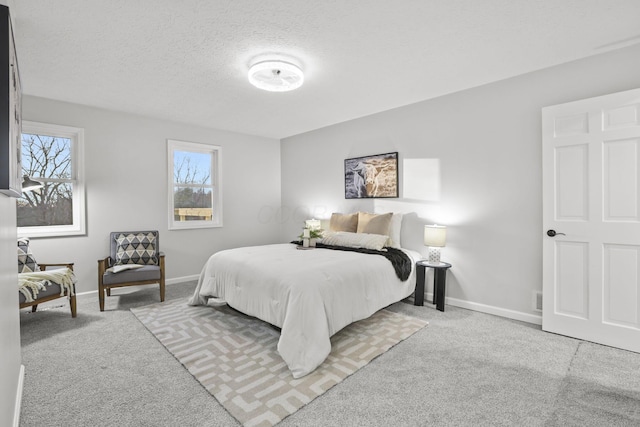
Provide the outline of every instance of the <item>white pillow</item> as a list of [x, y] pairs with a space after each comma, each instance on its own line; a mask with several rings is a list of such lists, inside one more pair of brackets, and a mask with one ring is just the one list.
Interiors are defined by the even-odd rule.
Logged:
[[389, 238], [386, 245], [387, 246], [395, 248], [401, 248], [401, 229], [403, 214], [401, 213], [394, 213], [392, 217], [390, 222], [389, 233]]
[[389, 236], [375, 234], [343, 232], [336, 232], [334, 233], [330, 233], [322, 239], [322, 244], [355, 248], [360, 248], [378, 250], [382, 250], [386, 244]]

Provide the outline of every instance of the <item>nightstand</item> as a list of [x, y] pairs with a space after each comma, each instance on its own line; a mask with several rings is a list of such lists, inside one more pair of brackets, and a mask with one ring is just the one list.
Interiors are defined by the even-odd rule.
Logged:
[[424, 295], [426, 268], [432, 268], [434, 271], [434, 280], [433, 303], [439, 311], [444, 311], [446, 280], [446, 274], [448, 269], [451, 268], [451, 264], [444, 262], [437, 264], [432, 264], [425, 260], [421, 260], [416, 263], [416, 287], [414, 297], [414, 305], [424, 306]]

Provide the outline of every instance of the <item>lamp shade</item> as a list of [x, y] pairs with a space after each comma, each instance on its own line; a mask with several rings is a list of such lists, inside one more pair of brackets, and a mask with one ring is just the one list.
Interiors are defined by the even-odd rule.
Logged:
[[425, 225], [424, 230], [424, 245], [432, 247], [444, 247], [446, 242], [446, 227], [439, 225]]
[[321, 229], [321, 221], [316, 219], [305, 220], [305, 227], [311, 230], [317, 230]]

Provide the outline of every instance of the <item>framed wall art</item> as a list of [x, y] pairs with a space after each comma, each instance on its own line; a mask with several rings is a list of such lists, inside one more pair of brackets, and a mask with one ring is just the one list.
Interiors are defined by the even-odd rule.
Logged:
[[391, 153], [379, 154], [355, 158], [345, 159], [344, 163], [345, 183], [345, 198], [350, 199], [373, 198], [399, 198], [398, 185], [398, 152]]
[[21, 165], [21, 90], [15, 46], [8, 7], [0, 5], [0, 192], [9, 196], [18, 197], [22, 196], [21, 187], [22, 176]]

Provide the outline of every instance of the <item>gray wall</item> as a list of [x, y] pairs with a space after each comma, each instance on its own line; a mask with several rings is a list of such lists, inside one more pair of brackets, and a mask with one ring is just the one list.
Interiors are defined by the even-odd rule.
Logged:
[[[32, 248], [37, 260], [54, 262], [74, 261], [78, 280], [77, 290], [81, 292], [97, 290], [97, 260], [108, 255], [110, 231], [145, 229], [159, 229], [161, 249], [166, 255], [166, 273], [169, 280], [198, 275], [208, 256], [219, 250], [239, 246], [279, 242], [280, 225], [275, 218], [260, 214], [280, 207], [280, 149], [278, 140], [239, 134], [162, 121], [78, 105], [28, 96], [23, 99], [23, 118], [27, 120], [84, 128], [87, 223], [87, 236], [32, 239]], [[223, 216], [224, 228], [168, 231], [167, 176], [167, 139], [172, 139], [212, 144], [222, 146]]]
[[15, 199], [0, 193], [0, 331], [0, 350], [1, 354], [0, 373], [0, 425], [9, 426], [13, 424], [14, 416], [14, 411], [20, 377], [19, 373], [21, 362], [19, 317], [17, 288], [16, 227], [16, 208]]
[[[15, 199], [0, 194], [0, 327], [0, 350], [1, 354], [0, 373], [0, 426], [12, 426], [16, 416], [15, 412], [16, 399], [20, 399], [19, 390], [21, 360], [20, 339], [19, 316], [16, 288], [10, 284], [17, 284], [16, 233], [16, 210]], [[10, 7], [10, 11], [14, 10], [14, 0], [0, 0], [0, 4]], [[12, 16], [12, 22], [15, 22], [15, 16]]]
[[[448, 279], [447, 294], [456, 305], [539, 323], [539, 314], [533, 310], [533, 293], [542, 289], [542, 272], [541, 107], [640, 87], [640, 45], [551, 68], [336, 125], [282, 140], [282, 189], [283, 212], [289, 212], [283, 227], [284, 237], [298, 234], [303, 217], [327, 217], [333, 211], [400, 211], [408, 214], [403, 226], [403, 244], [427, 254], [422, 242], [422, 224], [434, 222], [449, 225], [447, 246], [443, 250], [443, 259], [453, 263]], [[364, 202], [344, 199], [343, 178], [343, 159], [352, 157], [398, 150], [401, 159], [416, 158], [438, 159], [440, 166], [441, 197], [437, 200], [419, 202], [402, 199], [388, 199]]]

